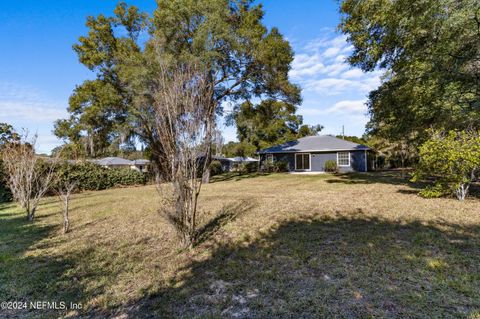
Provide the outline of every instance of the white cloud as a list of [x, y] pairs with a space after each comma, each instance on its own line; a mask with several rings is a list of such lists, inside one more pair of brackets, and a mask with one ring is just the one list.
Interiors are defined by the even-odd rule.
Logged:
[[63, 118], [67, 116], [67, 112], [65, 110], [40, 101], [26, 101], [22, 102], [18, 101], [0, 101], [0, 118], [7, 119], [7, 121], [20, 120], [26, 121], [41, 122], [52, 122], [59, 118]]
[[66, 105], [47, 97], [38, 90], [29, 86], [5, 82], [0, 82], [0, 122], [7, 122], [12, 125], [18, 130], [26, 130], [31, 134], [37, 134], [37, 151], [41, 153], [49, 153], [52, 148], [62, 143], [51, 133], [53, 129], [53, 122], [58, 119], [67, 117]]
[[334, 104], [334, 105], [326, 110], [327, 113], [340, 113], [346, 115], [362, 115], [366, 114], [367, 110], [366, 101], [364, 100], [344, 100]]
[[366, 100], [344, 100], [337, 102], [332, 106], [328, 107], [324, 107], [320, 106], [317, 108], [309, 107], [311, 108], [300, 108], [299, 112], [304, 115], [311, 116], [333, 115], [352, 116], [364, 116], [367, 112]]
[[325, 67], [322, 62], [319, 55], [315, 55], [299, 54], [295, 58], [292, 64], [292, 70], [290, 71], [290, 75], [292, 78], [301, 79], [306, 76], [314, 76], [314, 75], [322, 72]]
[[343, 78], [351, 79], [354, 78], [360, 78], [365, 75], [364, 72], [359, 69], [355, 69], [357, 68], [353, 69], [352, 69], [345, 72], [340, 76]]
[[377, 87], [379, 83], [378, 79], [374, 78], [356, 80], [352, 80], [339, 78], [330, 77], [332, 78], [324, 78], [317, 80], [312, 80], [307, 82], [304, 87], [305, 89], [321, 95], [329, 96], [338, 95], [345, 93], [356, 93], [364, 96], [371, 90]]
[[50, 123], [57, 119], [67, 117], [66, 106], [61, 105], [57, 102], [49, 100], [32, 87], [16, 85], [11, 83], [0, 82], [0, 118], [4, 119], [9, 122], [23, 122], [35, 124], [39, 122], [48, 122]]
[[321, 95], [333, 96], [348, 93], [358, 94], [363, 98], [380, 84], [380, 72], [363, 73], [359, 68], [353, 68], [346, 62], [348, 55], [352, 50], [352, 46], [348, 44], [346, 36], [340, 35], [333, 37], [323, 37], [314, 40], [305, 45], [295, 57], [290, 74], [293, 80], [300, 84], [304, 91]]
[[329, 48], [323, 52], [323, 56], [328, 58], [335, 57], [341, 50], [341, 48], [339, 47], [331, 47]]

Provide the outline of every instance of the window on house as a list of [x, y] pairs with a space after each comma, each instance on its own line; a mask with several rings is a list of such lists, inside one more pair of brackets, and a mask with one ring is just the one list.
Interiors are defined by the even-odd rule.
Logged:
[[266, 159], [267, 162], [272, 163], [273, 163], [273, 155], [271, 154], [267, 154]]
[[295, 162], [296, 170], [309, 170], [310, 168], [310, 154], [296, 154], [295, 157]]
[[337, 155], [337, 165], [340, 166], [350, 166], [350, 153], [348, 152], [338, 152]]

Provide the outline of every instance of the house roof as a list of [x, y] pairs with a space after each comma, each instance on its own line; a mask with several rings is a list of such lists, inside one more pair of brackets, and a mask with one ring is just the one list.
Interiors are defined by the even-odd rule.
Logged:
[[229, 158], [227, 159], [233, 162], [256, 162], [259, 160], [254, 158], [248, 157], [232, 157], [234, 158]]
[[311, 136], [300, 138], [297, 140], [287, 142], [283, 144], [264, 149], [259, 151], [258, 154], [275, 153], [290, 153], [301, 152], [344, 151], [367, 150], [371, 149], [367, 146], [355, 143], [329, 135], [322, 135], [318, 136]]
[[102, 166], [119, 165], [132, 165], [135, 163], [134, 162], [129, 160], [118, 157], [107, 157], [95, 160], [94, 161], [95, 163]]
[[132, 162], [136, 165], [146, 165], [150, 163], [150, 161], [145, 159], [138, 159], [136, 160], [135, 160]]

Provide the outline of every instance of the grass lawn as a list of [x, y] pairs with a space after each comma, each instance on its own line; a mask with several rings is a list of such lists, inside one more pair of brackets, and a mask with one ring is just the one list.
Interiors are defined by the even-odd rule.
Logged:
[[60, 204], [55, 197], [44, 200], [33, 223], [27, 222], [22, 212], [13, 205], [0, 205], [0, 301], [61, 301], [83, 303], [82, 311], [0, 311], [0, 317], [117, 316], [121, 318], [154, 317], [251, 317], [315, 318], [319, 317], [480, 318], [480, 199], [470, 199], [462, 203], [452, 198], [424, 199], [417, 195], [417, 189], [392, 173], [371, 173], [335, 176], [274, 174], [266, 176], [221, 176], [202, 190], [200, 207], [203, 212], [204, 234], [197, 248], [187, 251], [179, 250], [174, 231], [158, 212], [159, 204], [156, 187], [152, 186], [80, 193], [73, 197], [71, 215], [71, 233], [61, 236]]

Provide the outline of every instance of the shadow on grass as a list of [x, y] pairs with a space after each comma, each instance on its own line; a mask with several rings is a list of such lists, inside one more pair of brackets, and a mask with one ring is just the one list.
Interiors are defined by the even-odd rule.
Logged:
[[480, 309], [480, 279], [479, 226], [469, 227], [444, 223], [431, 224], [394, 222], [366, 216], [361, 210], [349, 214], [345, 213], [330, 217], [297, 218], [286, 222], [264, 233], [256, 240], [216, 247], [209, 258], [191, 262], [186, 268], [178, 271], [178, 276], [168, 287], [115, 311], [116, 315], [128, 315], [134, 317], [189, 317], [260, 318], [275, 317], [288, 318], [297, 317], [308, 318], [331, 317], [353, 318], [364, 317], [473, 317]]
[[[433, 186], [433, 179], [416, 182], [410, 182], [411, 177], [409, 171], [405, 171], [405, 175], [402, 177], [401, 171], [397, 170], [390, 170], [388, 171], [380, 171], [364, 173], [352, 173], [338, 174], [335, 178], [327, 179], [326, 183], [351, 185], [354, 184], [374, 184], [381, 183], [379, 184], [401, 185], [410, 187], [410, 189], [397, 189], [397, 192], [403, 194], [413, 194], [418, 195], [421, 190], [428, 186]], [[471, 184], [469, 194], [469, 198], [480, 198], [480, 183], [476, 182]]]
[[[81, 284], [82, 269], [89, 268], [88, 260], [98, 259], [99, 256], [94, 256], [94, 249], [77, 250], [60, 255], [45, 254], [45, 250], [67, 239], [62, 237], [51, 240], [60, 230], [60, 226], [46, 225], [41, 222], [41, 218], [37, 218], [33, 221], [27, 221], [24, 215], [20, 213], [9, 213], [6, 206], [2, 206], [0, 214], [0, 301], [34, 302], [39, 301], [57, 302], [57, 306], [62, 302], [84, 303], [89, 299], [103, 292], [104, 287], [99, 287], [87, 293], [87, 289]], [[0, 318], [51, 318], [66, 315], [67, 311], [47, 309], [39, 310], [30, 309], [10, 310], [0, 309]], [[109, 276], [113, 283], [118, 272], [113, 272], [108, 269], [96, 268], [83, 271], [93, 278]], [[43, 253], [38, 253], [39, 249], [43, 249]], [[76, 273], [71, 271], [77, 269]]]
[[235, 219], [249, 211], [255, 207], [255, 204], [251, 201], [243, 200], [237, 203], [233, 203], [224, 206], [216, 216], [204, 225], [198, 229], [198, 234], [196, 246], [197, 246], [211, 238], [223, 227], [227, 224], [234, 221]]
[[352, 173], [338, 174], [336, 179], [329, 179], [325, 181], [328, 183], [357, 184], [371, 184], [380, 183], [396, 185], [408, 185], [414, 187], [418, 187], [422, 185], [416, 184], [409, 181], [410, 175], [406, 172], [403, 178], [400, 171], [376, 171], [376, 172], [358, 173]]
[[257, 172], [248, 173], [232, 172], [229, 172], [218, 175], [212, 177], [210, 182], [213, 183], [217, 182], [230, 181], [237, 181], [245, 179], [258, 177], [261, 176], [266, 176], [270, 174], [271, 173]]

